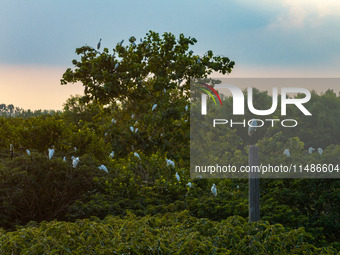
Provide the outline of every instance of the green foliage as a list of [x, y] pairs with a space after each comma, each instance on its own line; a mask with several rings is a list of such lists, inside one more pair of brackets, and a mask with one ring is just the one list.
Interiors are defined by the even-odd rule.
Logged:
[[248, 223], [241, 217], [236, 216], [230, 217], [222, 222], [218, 222], [191, 217], [186, 211], [178, 213], [167, 213], [163, 215], [140, 217], [130, 214], [123, 218], [109, 216], [102, 220], [95, 218], [80, 220], [73, 223], [53, 221], [36, 224], [32, 222], [25, 228], [20, 228], [13, 232], [0, 232], [0, 247], [2, 253], [21, 254], [39, 254], [43, 253], [52, 254], [141, 254], [276, 254], [336, 254], [336, 250], [331, 247], [317, 248], [308, 242], [310, 235], [301, 228], [290, 230], [285, 229], [282, 225], [271, 225], [266, 222]]
[[35, 110], [33, 111], [29, 110], [25, 110], [21, 108], [17, 107], [16, 107], [12, 104], [8, 105], [4, 104], [0, 104], [0, 116], [3, 117], [19, 117], [26, 118], [39, 116], [48, 114], [51, 115], [60, 114], [61, 112], [62, 111], [48, 110]]
[[[113, 49], [112, 55], [105, 47], [102, 52], [98, 51], [90, 46], [86, 46], [76, 49], [76, 53], [81, 56], [81, 60], [72, 60], [76, 70], [67, 69], [60, 84], [74, 83], [80, 81], [85, 87], [85, 95], [83, 99], [86, 103], [92, 100], [101, 102], [105, 104], [116, 102], [117, 100], [131, 104], [135, 103], [146, 98], [151, 99], [157, 94], [161, 94], [164, 89], [174, 92], [179, 91], [182, 96], [188, 97], [190, 85], [189, 78], [198, 77], [205, 77], [213, 71], [217, 71], [223, 74], [230, 73], [235, 63], [226, 57], [214, 56], [211, 50], [203, 56], [194, 55], [192, 51], [189, 51], [190, 46], [197, 42], [195, 38], [186, 37], [181, 33], [177, 39], [172, 33], [164, 33], [162, 37], [156, 32], [150, 31], [142, 40], [142, 42], [136, 42], [136, 37], [131, 37], [127, 46], [121, 45], [119, 42]], [[186, 81], [185, 85], [181, 86], [181, 82], [184, 78]]]
[[77, 168], [73, 168], [70, 162], [65, 162], [60, 159], [56, 158], [49, 160], [47, 156], [36, 153], [33, 153], [30, 157], [24, 156], [14, 158], [13, 161], [6, 161], [1, 164], [0, 169], [0, 225], [8, 228], [18, 224], [25, 224], [31, 220], [40, 221], [44, 220], [63, 219], [70, 205], [77, 200], [81, 198], [82, 194], [94, 188], [93, 178], [96, 174], [100, 175], [101, 173], [93, 163], [86, 163], [86, 156]]

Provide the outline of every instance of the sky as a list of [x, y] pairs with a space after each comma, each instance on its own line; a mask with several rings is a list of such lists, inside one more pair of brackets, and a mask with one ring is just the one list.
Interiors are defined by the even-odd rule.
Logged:
[[0, 0], [0, 103], [12, 104], [25, 109], [62, 109], [64, 102], [72, 95], [82, 93], [83, 87], [79, 84], [60, 85], [60, 79], [68, 67], [72, 68], [72, 60], [76, 58], [75, 49], [86, 44], [95, 47], [101, 37], [103, 46], [111, 49], [122, 39], [128, 40], [130, 36], [143, 37], [150, 30], [161, 33], [170, 32], [177, 36], [181, 33], [196, 38], [198, 42], [191, 50], [200, 55], [211, 49], [215, 55], [224, 55], [237, 63], [229, 76], [233, 78], [244, 77], [298, 77], [339, 78], [340, 62], [340, 0], [334, 0], [162, 0], [125, 1], [107, 0], [94, 1], [86, 0], [60, 0], [56, 1], [36, 0]]

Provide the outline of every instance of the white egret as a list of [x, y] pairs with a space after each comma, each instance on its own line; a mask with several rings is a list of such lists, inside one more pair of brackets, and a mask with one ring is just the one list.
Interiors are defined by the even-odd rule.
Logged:
[[215, 184], [213, 184], [213, 187], [212, 185], [211, 190], [214, 196], [218, 195], [217, 194], [217, 189]]
[[102, 165], [98, 167], [99, 169], [104, 171], [108, 173], [108, 170], [105, 165]]
[[323, 149], [322, 148], [318, 148], [318, 152], [321, 156], [323, 152]]
[[311, 154], [312, 154], [315, 149], [311, 147], [308, 149], [308, 153]]
[[134, 119], [135, 115], [133, 114], [132, 113], [131, 118]]
[[48, 148], [50, 149], [48, 149], [49, 153], [49, 159], [50, 161], [53, 156], [55, 151], [56, 150], [52, 149]]
[[138, 129], [137, 127], [135, 130], [135, 133], [137, 133]]
[[115, 157], [114, 156], [114, 151], [112, 151], [109, 156], [111, 158]]
[[164, 91], [165, 94], [167, 90], [164, 88], [163, 92]]
[[171, 166], [175, 167], [175, 165], [174, 161], [170, 160], [171, 159], [166, 159], [167, 165], [167, 166]]
[[116, 120], [114, 119], [112, 119], [111, 122], [115, 124], [116, 124]]
[[185, 111], [188, 111], [188, 105], [185, 106]]
[[285, 155], [288, 157], [290, 157], [290, 153], [289, 149], [285, 149], [283, 153]]
[[176, 172], [175, 176], [178, 182], [180, 182], [180, 177], [177, 172]]
[[14, 148], [13, 144], [10, 144], [10, 149], [11, 157], [10, 155], [11, 159], [13, 159], [14, 153]]
[[138, 158], [139, 159], [141, 159], [138, 153], [136, 152], [134, 152], [134, 156]]
[[74, 151], [76, 152], [77, 151], [77, 147], [74, 147]]
[[104, 136], [107, 136], [108, 134], [108, 132], [105, 132]]
[[248, 135], [251, 136], [256, 130], [257, 125], [257, 121], [254, 119], [252, 119], [248, 129]]
[[72, 160], [72, 164], [73, 168], [76, 168], [79, 162], [79, 157], [77, 157]]
[[26, 152], [29, 157], [31, 154], [31, 152], [27, 149], [26, 148]]
[[187, 187], [188, 185], [190, 189], [192, 187], [192, 183], [190, 182], [188, 182]]
[[154, 104], [152, 108], [152, 112], [153, 111], [157, 108], [157, 104]]
[[66, 157], [64, 155], [63, 160], [65, 163], [66, 161]]
[[134, 132], [134, 128], [135, 127], [131, 126], [130, 127], [131, 132]]
[[101, 37], [97, 45], [97, 49], [99, 50], [101, 45], [101, 39], [102, 41]]

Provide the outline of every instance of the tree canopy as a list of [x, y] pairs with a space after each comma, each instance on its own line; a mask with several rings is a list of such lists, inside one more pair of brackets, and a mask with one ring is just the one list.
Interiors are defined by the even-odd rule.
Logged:
[[80, 56], [80, 60], [73, 60], [74, 70], [68, 67], [61, 80], [61, 84], [65, 85], [69, 83], [81, 82], [84, 87], [84, 102], [97, 101], [104, 104], [113, 103], [119, 101], [123, 102], [127, 100], [133, 101], [158, 96], [163, 96], [162, 92], [166, 90], [169, 91], [178, 90], [183, 96], [188, 96], [190, 87], [190, 79], [206, 77], [214, 71], [224, 74], [230, 73], [235, 63], [227, 57], [219, 56], [214, 56], [211, 50], [207, 51], [203, 56], [195, 55], [190, 48], [198, 41], [194, 38], [186, 37], [181, 33], [177, 39], [172, 33], [165, 33], [161, 36], [155, 32], [151, 31], [138, 41], [134, 36], [130, 37], [128, 43], [124, 46], [124, 40], [116, 44], [111, 53], [109, 49], [105, 48], [101, 51], [89, 46], [84, 46], [76, 49], [76, 53]]

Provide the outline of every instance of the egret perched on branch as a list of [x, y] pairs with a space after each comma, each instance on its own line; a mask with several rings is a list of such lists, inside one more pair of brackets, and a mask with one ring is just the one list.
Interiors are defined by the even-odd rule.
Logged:
[[157, 104], [154, 104], [152, 108], [152, 112], [153, 111], [157, 108]]
[[308, 153], [311, 154], [312, 154], [315, 149], [311, 147], [308, 149]]
[[215, 184], [213, 184], [213, 187], [212, 185], [211, 190], [214, 196], [218, 195], [217, 194], [217, 189]]
[[76, 168], [79, 162], [79, 157], [75, 157], [77, 158], [73, 158], [72, 162], [73, 168]]
[[180, 177], [177, 172], [176, 172], [175, 176], [178, 182], [180, 182]]
[[290, 153], [289, 149], [285, 149], [283, 153], [285, 155], [288, 157], [290, 157]]
[[31, 154], [31, 152], [27, 149], [26, 148], [26, 152], [29, 157]]
[[134, 152], [134, 156], [138, 158], [140, 160], [141, 159], [138, 153], [136, 152]]
[[252, 119], [248, 129], [248, 135], [250, 136], [256, 131], [257, 125], [257, 121], [254, 119]]
[[63, 160], [65, 163], [66, 161], [66, 157], [64, 155]]
[[175, 167], [175, 165], [174, 161], [170, 160], [171, 159], [166, 159], [167, 165], [167, 166], [171, 166], [170, 165], [174, 167]]
[[55, 151], [53, 148], [51, 150], [50, 148], [48, 149], [49, 153], [49, 159], [50, 161], [53, 156]]
[[187, 187], [188, 185], [190, 189], [192, 187], [192, 183], [190, 182], [188, 182]]
[[188, 105], [185, 106], [185, 111], [188, 111]]
[[318, 152], [321, 156], [323, 152], [324, 151], [320, 148], [318, 148]]
[[104, 171], [108, 173], [108, 170], [105, 165], [102, 165], [98, 167], [99, 169]]
[[101, 37], [97, 45], [97, 50], [99, 50], [101, 45], [101, 39], [102, 41]]
[[134, 119], [135, 115], [133, 114], [132, 113], [131, 118]]
[[134, 128], [135, 127], [131, 126], [130, 127], [131, 132], [134, 132]]
[[13, 144], [10, 144], [10, 147], [11, 159], [13, 159], [14, 153], [14, 148]]
[[135, 133], [137, 133], [138, 129], [137, 127], [135, 130]]
[[111, 158], [115, 157], [114, 156], [114, 151], [112, 151], [109, 156]]

